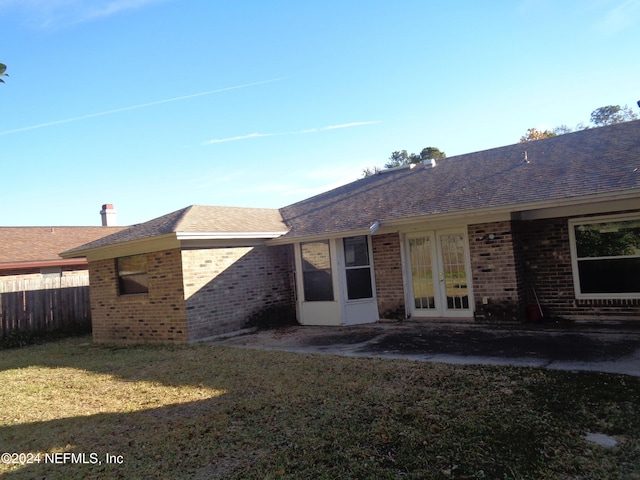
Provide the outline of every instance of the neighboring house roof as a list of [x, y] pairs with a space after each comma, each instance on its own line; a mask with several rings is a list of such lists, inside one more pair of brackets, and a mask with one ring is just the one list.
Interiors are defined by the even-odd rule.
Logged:
[[77, 256], [88, 250], [100, 249], [112, 245], [142, 241], [163, 236], [167, 236], [177, 240], [196, 239], [223, 239], [272, 238], [280, 236], [288, 230], [283, 222], [278, 210], [274, 209], [210, 206], [193, 205], [134, 226], [108, 236], [69, 250], [62, 253], [62, 257], [69, 258]]
[[281, 213], [290, 230], [278, 243], [297, 238], [336, 234], [340, 232], [367, 231], [376, 221], [383, 225], [404, 219], [437, 215], [468, 214], [492, 210], [521, 211], [546, 203], [569, 204], [585, 197], [589, 198], [618, 194], [640, 195], [640, 120], [555, 136], [551, 138], [512, 145], [438, 160], [436, 166], [418, 165], [414, 168], [396, 169], [368, 177], [280, 209]]
[[125, 227], [78, 227], [44, 226], [42, 227], [0, 227], [0, 270], [4, 270], [31, 267], [69, 265], [69, 261], [63, 259], [58, 253], [89, 242], [121, 230]]

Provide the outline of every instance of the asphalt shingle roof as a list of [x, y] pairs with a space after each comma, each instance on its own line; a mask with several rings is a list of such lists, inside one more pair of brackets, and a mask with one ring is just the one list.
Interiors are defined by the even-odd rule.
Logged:
[[63, 227], [57, 226], [43, 227], [0, 227], [0, 264], [5, 263], [42, 261], [61, 260], [59, 253], [105, 236], [123, 229], [123, 227]]
[[180, 232], [224, 233], [287, 232], [282, 238], [286, 239], [335, 234], [368, 228], [376, 221], [384, 222], [440, 214], [469, 213], [495, 208], [506, 208], [512, 211], [525, 210], [535, 203], [568, 200], [617, 192], [640, 191], [640, 120], [561, 135], [551, 138], [440, 159], [435, 167], [419, 165], [412, 169], [402, 169], [373, 175], [280, 209], [268, 209], [193, 205], [121, 231], [65, 252], [65, 257], [74, 256], [86, 250]]
[[132, 226], [124, 230], [65, 252], [65, 256], [70, 253], [122, 243], [145, 239], [158, 236], [181, 232], [196, 233], [218, 233], [216, 234], [282, 232], [288, 230], [278, 211], [273, 209], [192, 205], [146, 222]]
[[537, 202], [569, 199], [635, 189], [640, 193], [640, 120], [611, 126], [580, 131], [550, 138], [441, 159], [434, 168], [419, 165], [412, 169], [397, 170], [371, 176], [283, 208], [281, 213], [290, 230], [285, 238], [331, 234], [368, 228], [375, 221], [382, 222], [413, 217], [476, 211], [509, 206], [514, 211]]

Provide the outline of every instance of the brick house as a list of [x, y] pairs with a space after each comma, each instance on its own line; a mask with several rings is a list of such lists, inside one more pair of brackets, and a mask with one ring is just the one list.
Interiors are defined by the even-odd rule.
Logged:
[[95, 341], [152, 342], [182, 342], [198, 340], [244, 328], [247, 324], [268, 322], [275, 317], [293, 316], [290, 247], [266, 247], [266, 240], [282, 235], [287, 230], [277, 210], [193, 205], [111, 235], [64, 253], [67, 258], [85, 254], [89, 262], [93, 333]]
[[[278, 210], [239, 209], [227, 212], [239, 223], [226, 231], [218, 221], [227, 209], [216, 207], [191, 207], [202, 211], [197, 228], [172, 230], [177, 243], [156, 248], [146, 262], [147, 289], [138, 300], [118, 291], [118, 257], [146, 251], [141, 245], [161, 242], [166, 232], [142, 226], [150, 234], [142, 239], [131, 230], [63, 254], [64, 258], [84, 254], [89, 259], [94, 317], [102, 318], [96, 340], [191, 340], [240, 327], [266, 307], [294, 309], [298, 322], [305, 325], [343, 325], [374, 322], [382, 318], [408, 318], [432, 321], [518, 322], [543, 316], [573, 320], [615, 320], [640, 321], [640, 120], [383, 171]], [[197, 270], [205, 267], [221, 234], [229, 249], [250, 248], [241, 241], [250, 237], [256, 264], [246, 268], [241, 255], [218, 268], [201, 271], [201, 281], [191, 279]], [[188, 239], [195, 238], [197, 231], [203, 233], [197, 260], [190, 261]], [[238, 282], [232, 292], [214, 294], [227, 274]], [[175, 284], [157, 290], [151, 283], [161, 278]], [[251, 270], [247, 277], [238, 277], [238, 272]], [[196, 304], [190, 300], [194, 295], [202, 300]], [[144, 301], [146, 313], [137, 310]], [[272, 276], [258, 278], [265, 270]]]

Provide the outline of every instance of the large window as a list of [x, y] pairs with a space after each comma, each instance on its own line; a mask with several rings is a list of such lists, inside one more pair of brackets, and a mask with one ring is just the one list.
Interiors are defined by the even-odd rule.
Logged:
[[329, 241], [319, 241], [315, 242], [301, 243], [301, 249], [304, 292], [304, 297], [305, 301], [333, 301], [334, 297], [329, 245]]
[[610, 217], [608, 218], [570, 220], [572, 256], [577, 295], [586, 298], [640, 298], [640, 217]]
[[118, 287], [119, 294], [122, 295], [148, 293], [147, 268], [146, 255], [135, 255], [133, 256], [121, 257], [117, 259]]
[[371, 271], [369, 256], [368, 240], [366, 236], [358, 236], [356, 237], [348, 237], [343, 240], [345, 259], [346, 279], [348, 299], [351, 300], [357, 299], [372, 298], [373, 294], [372, 290]]

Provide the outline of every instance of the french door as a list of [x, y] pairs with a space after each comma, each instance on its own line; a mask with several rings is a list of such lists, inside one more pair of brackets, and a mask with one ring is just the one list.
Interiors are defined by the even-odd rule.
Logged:
[[412, 315], [420, 317], [461, 317], [472, 316], [472, 309], [467, 241], [465, 232], [457, 230], [423, 232], [407, 236], [408, 267]]

